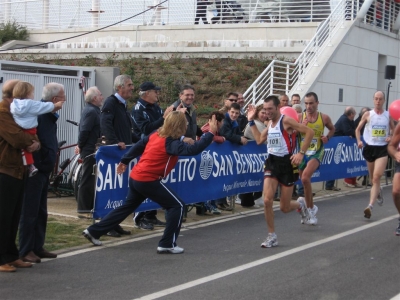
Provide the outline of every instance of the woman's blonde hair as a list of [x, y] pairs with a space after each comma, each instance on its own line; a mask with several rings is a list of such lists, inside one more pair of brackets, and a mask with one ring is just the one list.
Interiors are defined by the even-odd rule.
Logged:
[[162, 137], [166, 138], [170, 137], [174, 139], [180, 138], [180, 137], [184, 135], [187, 129], [187, 121], [185, 116], [184, 113], [178, 112], [179, 111], [174, 111], [170, 113], [167, 116], [164, 121], [164, 125], [159, 129], [159, 136]]
[[24, 81], [19, 81], [15, 86], [13, 90], [13, 98], [22, 99], [27, 99], [30, 94], [33, 93], [34, 89], [34, 87], [33, 85], [29, 83]]

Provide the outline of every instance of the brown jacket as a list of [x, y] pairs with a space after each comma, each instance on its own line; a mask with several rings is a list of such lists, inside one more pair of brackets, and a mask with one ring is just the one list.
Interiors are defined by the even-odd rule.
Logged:
[[0, 104], [0, 173], [6, 174], [18, 179], [22, 179], [26, 168], [23, 165], [22, 161], [21, 150], [31, 145], [33, 139], [38, 140], [37, 135], [33, 136], [24, 132], [23, 129], [16, 124], [10, 111], [10, 102], [3, 100]]

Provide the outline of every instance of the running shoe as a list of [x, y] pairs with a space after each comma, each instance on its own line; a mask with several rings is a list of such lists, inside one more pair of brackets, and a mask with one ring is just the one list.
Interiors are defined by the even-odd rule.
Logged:
[[380, 193], [379, 193], [377, 198], [377, 202], [379, 206], [383, 206], [384, 199], [383, 196], [382, 187], [380, 187]]
[[308, 212], [305, 201], [304, 197], [299, 197], [297, 200], [297, 201], [300, 205], [300, 207], [297, 211], [301, 216], [301, 224], [305, 224], [308, 218]]
[[317, 225], [318, 221], [316, 215], [318, 211], [318, 208], [315, 204], [312, 209], [310, 208], [308, 208], [308, 213], [309, 215], [306, 224], [311, 225]]
[[262, 248], [269, 248], [278, 246], [277, 235], [274, 233], [269, 233], [266, 239], [261, 245]]
[[396, 236], [400, 236], [400, 217], [399, 220], [399, 225], [396, 230], [395, 233]]
[[370, 219], [372, 214], [372, 209], [369, 205], [368, 207], [364, 209], [364, 217], [368, 219]]
[[93, 245], [97, 246], [101, 246], [102, 244], [103, 243], [99, 240], [93, 237], [88, 230], [89, 229], [85, 229], [82, 233], [83, 236], [90, 241]]
[[176, 246], [172, 248], [157, 247], [157, 253], [160, 254], [180, 254], [184, 252], [184, 249], [180, 247]]

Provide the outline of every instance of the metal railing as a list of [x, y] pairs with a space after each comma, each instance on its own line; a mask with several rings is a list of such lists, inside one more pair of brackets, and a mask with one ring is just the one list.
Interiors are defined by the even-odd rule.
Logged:
[[[325, 21], [320, 24], [315, 35], [294, 63], [277, 60], [273, 60], [270, 64], [247, 90], [244, 94], [246, 101], [246, 106], [250, 103], [257, 104], [261, 103], [265, 97], [271, 95], [288, 94], [292, 91], [300, 90], [299, 86], [305, 83], [305, 79], [307, 75], [313, 67], [319, 64], [318, 60], [326, 47], [331, 46], [331, 41], [346, 21], [353, 21], [357, 16], [359, 10], [365, 1], [355, 0], [340, 0]], [[363, 22], [372, 26], [380, 30], [388, 31], [393, 31], [397, 23], [397, 17], [399, 12], [400, 4], [397, 4], [390, 0], [383, 0], [381, 1], [368, 1], [373, 2], [369, 8]], [[387, 7], [389, 10], [382, 13], [381, 7]]]
[[222, 1], [209, 0], [210, 4], [203, 7], [197, 7], [196, 0], [105, 0], [1, 0], [0, 4], [0, 23], [14, 20], [30, 29], [56, 29], [86, 27], [96, 28], [110, 25], [133, 16], [138, 15], [117, 25], [120, 26], [145, 25], [194, 25], [196, 16], [200, 18], [199, 23], [221, 24], [240, 23], [287, 22], [320, 22], [326, 19], [331, 11], [330, 1], [324, 0], [310, 0], [306, 1], [292, 0], [229, 0]]

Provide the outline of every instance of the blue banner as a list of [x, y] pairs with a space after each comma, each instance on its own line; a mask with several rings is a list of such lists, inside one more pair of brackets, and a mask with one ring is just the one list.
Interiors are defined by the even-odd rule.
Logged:
[[334, 137], [329, 140], [327, 144], [324, 144], [324, 155], [319, 169], [312, 175], [312, 182], [320, 182], [330, 180], [362, 176], [368, 174], [368, 170], [366, 162], [362, 154], [362, 149], [358, 148], [356, 139], [348, 137]]
[[[187, 204], [207, 201], [240, 193], [244, 193], [263, 190], [263, 167], [266, 156], [266, 145], [258, 145], [253, 141], [244, 146], [226, 142], [222, 144], [212, 143], [207, 149], [197, 156], [180, 157], [175, 167], [163, 181], [176, 192]], [[111, 210], [121, 205], [126, 197], [128, 189], [129, 170], [137, 163], [138, 159], [132, 161], [124, 174], [116, 175], [116, 168], [122, 156], [129, 149], [121, 150], [116, 146], [102, 146], [96, 154], [97, 172], [96, 194], [94, 214], [95, 218], [104, 216]], [[158, 204], [147, 199], [136, 211], [143, 211], [159, 208]]]
[[[249, 142], [245, 147], [227, 142], [221, 144], [212, 143], [207, 149], [197, 156], [180, 157], [175, 167], [163, 181], [175, 191], [187, 204], [207, 201], [242, 193], [261, 191], [263, 187], [263, 170], [264, 162], [267, 156], [265, 145], [258, 145], [254, 142]], [[129, 148], [121, 151], [117, 146], [102, 146], [96, 154], [97, 170], [96, 197], [95, 201], [94, 218], [102, 218], [111, 210], [121, 205], [125, 199], [128, 191], [129, 170], [137, 163], [139, 158], [134, 159], [130, 164], [125, 173], [120, 175], [116, 175], [116, 168], [123, 154], [127, 152]], [[331, 138], [325, 146], [325, 153], [319, 169], [313, 174], [312, 181], [315, 182], [366, 175], [367, 171], [366, 163], [362, 155], [362, 150], [357, 148], [356, 140], [348, 137]], [[157, 204], [148, 199], [136, 211], [142, 211], [160, 208]]]

